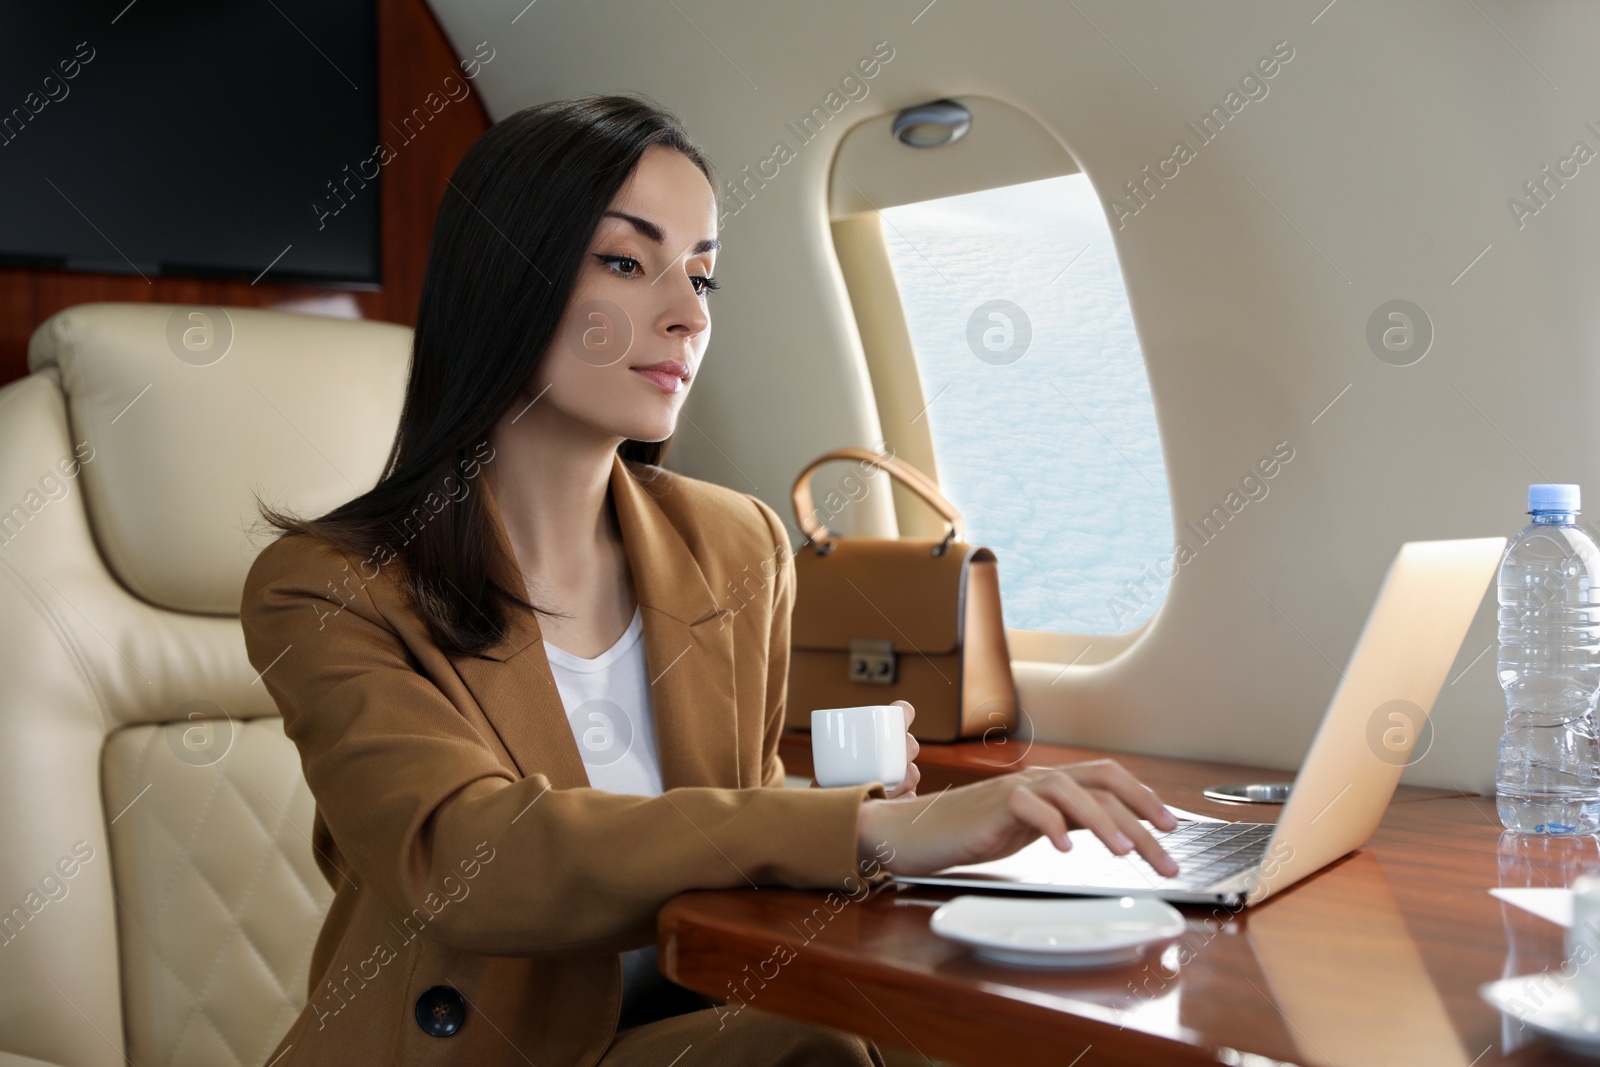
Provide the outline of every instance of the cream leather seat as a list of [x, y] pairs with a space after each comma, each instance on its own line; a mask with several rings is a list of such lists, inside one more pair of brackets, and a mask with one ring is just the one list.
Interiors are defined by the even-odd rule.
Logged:
[[261, 1065], [303, 1003], [311, 946], [332, 895], [310, 852], [313, 804], [271, 699], [247, 662], [237, 616], [245, 571], [271, 535], [257, 528], [249, 491], [303, 514], [320, 513], [376, 483], [397, 425], [409, 357], [409, 329], [271, 311], [96, 303], [63, 310], [36, 329], [29, 349], [30, 376], [0, 390], [0, 950], [0, 1067], [46, 1065]]

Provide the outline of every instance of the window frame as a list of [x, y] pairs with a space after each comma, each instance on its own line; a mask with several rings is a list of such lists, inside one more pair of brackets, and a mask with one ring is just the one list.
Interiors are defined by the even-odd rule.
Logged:
[[[830, 181], [830, 227], [835, 259], [857, 328], [882, 433], [897, 455], [940, 483], [929, 419], [920, 417], [928, 404], [900, 291], [883, 235], [882, 208], [1082, 172], [1068, 151], [1033, 118], [1005, 103], [978, 97], [960, 99], [974, 114], [972, 129], [960, 142], [929, 151], [887, 146], [892, 114], [866, 120], [847, 132], [835, 158]], [[1137, 643], [1162, 613], [1161, 607], [1130, 630], [1115, 634], [1042, 631], [1006, 627], [1013, 662], [1034, 662], [1086, 668], [1109, 662]], [[938, 536], [945, 527], [912, 493], [897, 485], [893, 489], [893, 511], [901, 536]], [[941, 172], [931, 178], [925, 171], [933, 153], [948, 153], [965, 145], [963, 157], [941, 159]], [[985, 133], [979, 143], [969, 144], [980, 129]]]

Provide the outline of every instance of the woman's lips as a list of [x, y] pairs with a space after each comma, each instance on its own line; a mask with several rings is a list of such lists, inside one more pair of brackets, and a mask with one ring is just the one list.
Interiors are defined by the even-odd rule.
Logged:
[[675, 371], [645, 367], [630, 368], [649, 381], [665, 394], [671, 394], [679, 392], [683, 385], [683, 379]]

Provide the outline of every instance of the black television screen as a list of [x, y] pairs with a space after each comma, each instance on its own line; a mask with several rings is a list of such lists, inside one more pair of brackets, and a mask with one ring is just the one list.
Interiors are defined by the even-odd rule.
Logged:
[[232, 278], [369, 288], [380, 282], [377, 44], [375, 0], [213, 0], [110, 0], [106, 3], [53, 0], [0, 6], [0, 263], [83, 271]]

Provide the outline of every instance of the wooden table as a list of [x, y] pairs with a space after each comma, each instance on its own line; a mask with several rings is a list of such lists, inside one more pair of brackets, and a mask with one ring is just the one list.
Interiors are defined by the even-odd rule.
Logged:
[[[1477, 991], [1485, 981], [1562, 966], [1562, 929], [1488, 895], [1490, 886], [1564, 886], [1584, 870], [1600, 870], [1597, 839], [1537, 839], [1502, 834], [1489, 798], [1403, 787], [1369, 845], [1256, 908], [1243, 912], [1184, 907], [1189, 930], [1152, 960], [1090, 972], [1036, 971], [988, 964], [928, 931], [928, 915], [955, 892], [892, 886], [831, 911], [820, 892], [768, 888], [683, 894], [660, 911], [660, 965], [673, 980], [714, 997], [863, 1034], [881, 1043], [964, 1064], [1076, 1065], [1168, 1063], [1450, 1065], [1579, 1063], [1486, 1004]], [[1021, 762], [1051, 764], [1112, 754], [1179, 808], [1230, 818], [1271, 821], [1277, 806], [1217, 804], [1199, 796], [1207, 783], [1274, 777], [1250, 768], [1096, 752], [1061, 746], [1035, 746]], [[929, 788], [994, 772], [992, 746], [926, 746], [919, 761]], [[809, 773], [802, 737], [786, 742], [784, 756], [791, 773]]]
[[[1279, 807], [1211, 801], [1200, 794], [1208, 786], [1233, 782], [1290, 781], [1294, 775], [1237, 764], [1173, 759], [1019, 740], [998, 735], [994, 740], [944, 744], [924, 743], [916, 760], [921, 776], [917, 792], [925, 796], [951, 785], [960, 785], [1030, 766], [1050, 766], [1108, 757], [1118, 760], [1134, 774], [1155, 787], [1163, 799], [1188, 811], [1233, 820], [1274, 821]], [[809, 733], [789, 732], [780, 737], [780, 756], [789, 775], [810, 777], [813, 773]], [[1401, 785], [1393, 801], [1397, 803], [1466, 795], [1459, 791]]]

